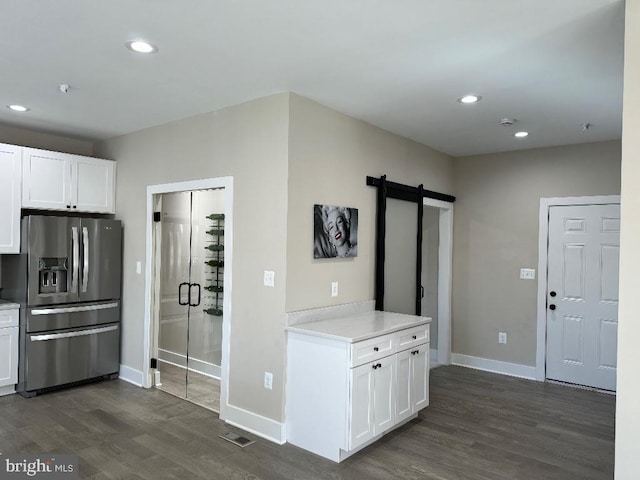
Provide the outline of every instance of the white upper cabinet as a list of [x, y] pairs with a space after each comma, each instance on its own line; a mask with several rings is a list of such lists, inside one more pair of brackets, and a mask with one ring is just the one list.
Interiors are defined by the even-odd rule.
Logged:
[[72, 205], [75, 205], [79, 211], [83, 211], [107, 213], [115, 213], [114, 199], [115, 185], [115, 171], [116, 165], [113, 161], [77, 156], [75, 156], [76, 162], [72, 166], [71, 199]]
[[21, 147], [10, 145], [0, 144], [0, 254], [5, 253], [19, 253], [20, 249], [20, 211], [21, 207], [20, 196], [22, 153]]
[[115, 162], [106, 160], [29, 148], [23, 148], [23, 170], [22, 203], [23, 208], [27, 208], [72, 211], [102, 213], [115, 213]]

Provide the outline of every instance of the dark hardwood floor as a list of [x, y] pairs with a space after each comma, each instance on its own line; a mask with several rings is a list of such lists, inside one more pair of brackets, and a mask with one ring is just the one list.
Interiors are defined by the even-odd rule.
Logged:
[[431, 371], [431, 405], [413, 421], [338, 465], [290, 445], [279, 446], [258, 438], [255, 444], [242, 449], [218, 438], [218, 434], [234, 429], [221, 422], [215, 413], [160, 391], [141, 389], [118, 380], [100, 383], [44, 395], [28, 400], [16, 395], [0, 397], [0, 452], [6, 454], [29, 453], [69, 453], [79, 455], [81, 479], [305, 479], [381, 479], [480, 480], [581, 480], [613, 478], [615, 396], [561, 386], [528, 381], [456, 367], [441, 367]]

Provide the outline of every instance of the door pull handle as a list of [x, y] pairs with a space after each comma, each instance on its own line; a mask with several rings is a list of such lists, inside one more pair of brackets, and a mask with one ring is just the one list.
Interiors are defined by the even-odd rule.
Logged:
[[189, 283], [188, 282], [184, 282], [180, 284], [179, 283], [178, 292], [178, 301], [179, 305], [184, 306], [185, 306], [189, 305], [190, 301], [190, 288], [188, 291], [188, 298], [186, 302], [182, 302], [182, 287], [186, 286], [189, 287]]
[[[201, 301], [201, 288], [200, 284], [196, 283], [192, 283], [194, 284], [189, 284], [189, 306], [194, 307], [196, 307], [200, 305]], [[195, 303], [191, 303], [191, 288], [193, 287], [197, 287], [197, 302]]]

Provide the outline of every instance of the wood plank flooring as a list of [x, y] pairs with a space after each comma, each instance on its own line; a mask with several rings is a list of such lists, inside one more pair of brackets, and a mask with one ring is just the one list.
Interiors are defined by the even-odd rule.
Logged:
[[0, 397], [0, 452], [5, 454], [26, 453], [71, 453], [79, 455], [81, 479], [165, 479], [338, 480], [342, 479], [513, 480], [591, 480], [613, 478], [615, 396], [523, 380], [456, 367], [440, 367], [431, 371], [431, 405], [414, 420], [341, 464], [336, 464], [290, 445], [279, 446], [258, 438], [254, 445], [241, 449], [217, 437], [220, 433], [235, 429], [224, 424], [210, 411], [160, 391], [142, 389], [118, 380], [100, 383], [26, 399], [16, 395]]

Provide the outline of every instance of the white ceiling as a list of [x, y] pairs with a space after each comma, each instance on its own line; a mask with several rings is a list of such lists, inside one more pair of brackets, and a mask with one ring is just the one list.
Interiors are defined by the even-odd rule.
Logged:
[[[293, 91], [340, 111], [455, 156], [616, 139], [621, 137], [624, 4], [622, 0], [139, 0], [0, 0], [3, 24], [0, 34], [0, 106], [0, 122], [90, 140], [104, 139], [283, 91]], [[142, 56], [125, 49], [124, 42], [141, 36], [161, 48], [157, 54]], [[464, 106], [455, 100], [466, 93], [479, 93], [484, 99], [476, 105]], [[32, 108], [24, 115], [12, 112], [3, 106], [17, 102]], [[501, 127], [498, 120], [505, 116], [518, 118], [515, 127]], [[516, 129], [529, 130], [528, 139], [514, 139]], [[68, 95], [58, 92], [59, 83], [71, 84]], [[585, 121], [594, 125], [587, 133], [580, 128]]]

